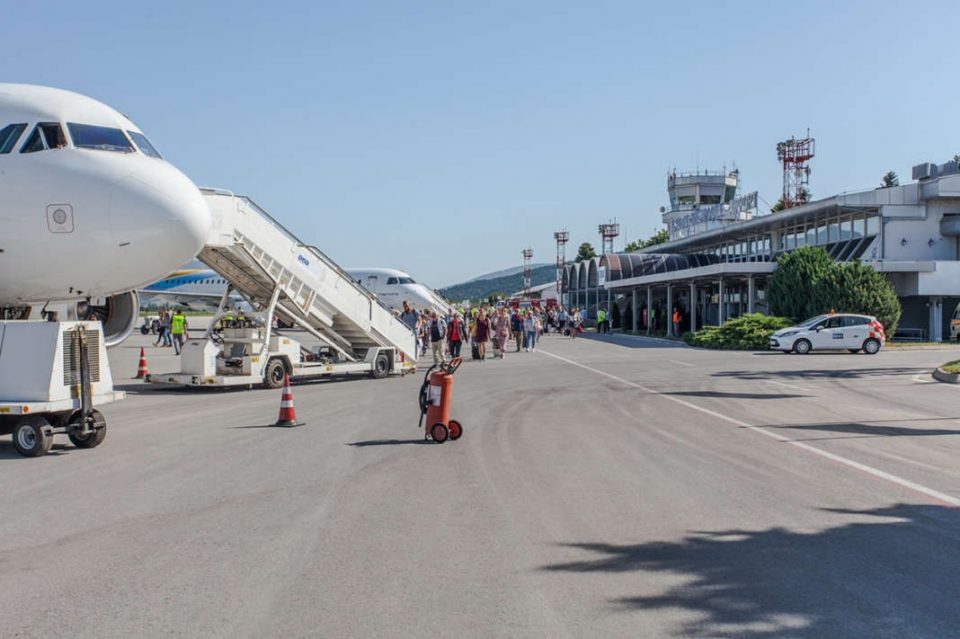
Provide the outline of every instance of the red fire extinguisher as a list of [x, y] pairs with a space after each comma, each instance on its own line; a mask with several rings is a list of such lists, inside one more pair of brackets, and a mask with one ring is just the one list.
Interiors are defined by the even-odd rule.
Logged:
[[425, 439], [431, 439], [438, 443], [443, 443], [448, 439], [457, 440], [462, 436], [463, 428], [459, 421], [450, 419], [450, 408], [452, 400], [453, 382], [453, 375], [462, 363], [462, 358], [456, 357], [449, 363], [445, 362], [431, 366], [427, 371], [420, 390], [419, 403], [421, 412], [420, 425], [421, 427], [426, 416], [427, 427], [424, 434]]

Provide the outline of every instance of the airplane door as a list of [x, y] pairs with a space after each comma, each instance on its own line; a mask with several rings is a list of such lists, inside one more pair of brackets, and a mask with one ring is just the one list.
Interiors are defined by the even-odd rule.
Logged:
[[364, 285], [368, 290], [374, 293], [378, 293], [378, 276], [372, 275], [366, 278]]

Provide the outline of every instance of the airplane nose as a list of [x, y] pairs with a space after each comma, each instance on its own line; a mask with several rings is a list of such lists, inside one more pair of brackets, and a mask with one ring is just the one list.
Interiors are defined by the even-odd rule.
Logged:
[[211, 218], [209, 209], [198, 188], [185, 176], [170, 165], [158, 164], [122, 178], [111, 199], [111, 218], [114, 237], [120, 246], [129, 245], [151, 255], [152, 261], [170, 263], [159, 268], [163, 272], [171, 270], [194, 258], [206, 242], [211, 226]]

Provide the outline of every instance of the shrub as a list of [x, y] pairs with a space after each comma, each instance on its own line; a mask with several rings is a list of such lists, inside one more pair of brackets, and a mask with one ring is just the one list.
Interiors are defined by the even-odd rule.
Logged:
[[819, 301], [816, 295], [820, 282], [832, 269], [835, 263], [823, 248], [804, 246], [777, 257], [777, 267], [770, 279], [767, 292], [769, 299], [771, 313], [799, 321], [818, 314], [823, 311], [817, 307]]
[[777, 267], [770, 279], [767, 292], [772, 313], [790, 318], [796, 322], [831, 311], [874, 315], [883, 324], [887, 337], [892, 337], [896, 330], [901, 314], [901, 305], [891, 284], [880, 272], [859, 262], [837, 263], [820, 247], [801, 247], [779, 257], [777, 261]]
[[873, 268], [857, 261], [848, 263], [836, 263], [822, 279], [814, 295], [817, 313], [833, 311], [852, 313], [862, 313], [875, 316], [884, 327], [886, 336], [890, 338], [894, 335], [901, 316], [901, 305], [892, 286], [884, 276]]
[[745, 315], [728, 321], [719, 327], [713, 326], [706, 327], [696, 333], [685, 333], [682, 338], [687, 344], [698, 347], [728, 350], [764, 350], [768, 348], [770, 336], [777, 330], [790, 326], [792, 322], [786, 318], [755, 313]]

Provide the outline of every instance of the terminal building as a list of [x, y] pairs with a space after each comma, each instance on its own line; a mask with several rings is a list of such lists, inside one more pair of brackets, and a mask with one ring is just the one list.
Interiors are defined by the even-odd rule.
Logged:
[[886, 275], [901, 300], [903, 312], [897, 334], [900, 338], [939, 341], [949, 337], [950, 320], [960, 300], [960, 175], [956, 161], [939, 165], [927, 163], [914, 167], [911, 184], [836, 195], [767, 214], [759, 214], [756, 193], [737, 196], [738, 172], [708, 172], [668, 176], [669, 210], [661, 209], [669, 237], [668, 242], [633, 253], [612, 253], [567, 266], [562, 279], [563, 300], [594, 318], [598, 308], [608, 309], [616, 326], [636, 332], [673, 334], [668, 317], [676, 307], [682, 315], [681, 333], [751, 312], [768, 312], [765, 290], [778, 256], [800, 246], [821, 246], [837, 261], [860, 260]]

